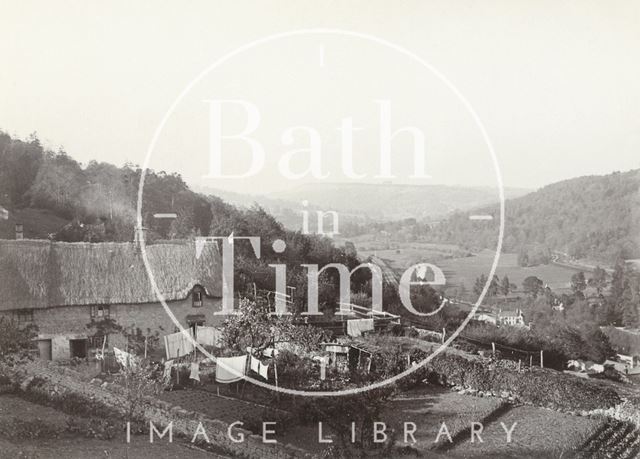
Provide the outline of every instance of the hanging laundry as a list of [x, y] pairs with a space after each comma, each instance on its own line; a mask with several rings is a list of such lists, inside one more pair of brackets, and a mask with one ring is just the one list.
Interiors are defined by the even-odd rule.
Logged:
[[260, 360], [254, 357], [255, 356], [250, 356], [250, 369], [256, 373], [259, 373]]
[[246, 363], [247, 359], [246, 356], [240, 356], [238, 357], [230, 357], [226, 358], [218, 357], [216, 360], [216, 381], [220, 383], [232, 383], [243, 379], [246, 371]]
[[262, 362], [259, 362], [259, 367], [258, 371], [259, 375], [265, 379], [268, 379], [268, 371], [269, 365], [262, 364]]
[[276, 357], [278, 354], [278, 350], [277, 350], [273, 348], [268, 348], [263, 350], [263, 356], [271, 358]]
[[184, 329], [186, 330], [164, 336], [166, 355], [166, 359], [174, 359], [192, 353], [194, 349], [193, 331], [190, 329]]
[[196, 326], [197, 343], [204, 345], [214, 346], [219, 347], [221, 338], [221, 331], [213, 327]]
[[374, 330], [374, 319], [356, 319], [352, 320], [347, 320], [347, 335], [354, 337], [361, 337], [363, 332], [372, 331]]
[[199, 372], [199, 363], [197, 362], [192, 362], [190, 368], [190, 377], [188, 378], [198, 381], [200, 381]]

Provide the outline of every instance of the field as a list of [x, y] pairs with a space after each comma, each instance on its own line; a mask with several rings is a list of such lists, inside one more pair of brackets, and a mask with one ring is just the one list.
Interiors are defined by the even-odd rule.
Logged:
[[[462, 284], [470, 291], [472, 290], [475, 280], [483, 274], [488, 275], [494, 260], [494, 252], [486, 250], [471, 256], [464, 256], [448, 257], [444, 254], [457, 254], [453, 245], [434, 249], [431, 244], [408, 244], [409, 248], [400, 248], [392, 250], [379, 250], [375, 252], [378, 256], [386, 261], [396, 272], [401, 273], [411, 265], [420, 262], [431, 262], [444, 271], [449, 286], [458, 286]], [[522, 289], [522, 281], [529, 276], [535, 276], [541, 279], [555, 291], [560, 293], [569, 291], [571, 276], [579, 270], [553, 264], [530, 267], [520, 267], [517, 263], [517, 254], [507, 253], [500, 256], [496, 274], [501, 278], [507, 274], [511, 283], [516, 284], [518, 289]], [[374, 253], [369, 251], [358, 251], [362, 258]]]
[[452, 438], [469, 428], [472, 422], [482, 422], [490, 416], [494, 415], [504, 408], [506, 404], [501, 398], [482, 398], [463, 395], [440, 388], [431, 386], [424, 386], [417, 389], [406, 392], [392, 401], [382, 416], [384, 422], [401, 434], [397, 440], [401, 446], [405, 446], [403, 435], [404, 422], [412, 422], [416, 424], [415, 443], [411, 446], [420, 451], [431, 450], [449, 441], [444, 433], [439, 439], [439, 443], [435, 443], [439, 430], [444, 422]]
[[[501, 278], [507, 275], [512, 283], [516, 284], [520, 290], [523, 281], [526, 277], [535, 276], [541, 279], [555, 291], [569, 290], [571, 277], [579, 270], [553, 264], [530, 267], [520, 267], [517, 263], [517, 254], [507, 253], [500, 256], [496, 274]], [[468, 288], [472, 288], [476, 278], [483, 274], [488, 275], [494, 258], [494, 252], [486, 250], [471, 257], [442, 260], [438, 266], [450, 275], [446, 276], [454, 286], [463, 283]]]
[[[0, 457], [13, 458], [62, 458], [79, 459], [103, 457], [111, 458], [169, 459], [177, 457], [201, 458], [222, 457], [194, 448], [184, 440], [169, 443], [163, 439], [150, 444], [148, 435], [132, 435], [130, 444], [126, 443], [124, 424], [121, 434], [111, 440], [103, 440], [86, 438], [78, 434], [71, 434], [66, 431], [66, 424], [70, 416], [52, 408], [33, 403], [15, 395], [0, 394]], [[17, 431], [15, 427], [17, 421], [21, 426], [30, 429]]]
[[[490, 423], [484, 425], [484, 429], [481, 435], [482, 443], [476, 441], [471, 444], [470, 437], [458, 442], [447, 452], [447, 456], [459, 458], [481, 457], [508, 458], [533, 457], [537, 458], [558, 457], [569, 457], [583, 446], [586, 440], [601, 429], [606, 422], [602, 419], [574, 416], [540, 408], [521, 406], [510, 410]], [[512, 433], [510, 444], [506, 442], [506, 433], [501, 423], [510, 428], [517, 422]]]

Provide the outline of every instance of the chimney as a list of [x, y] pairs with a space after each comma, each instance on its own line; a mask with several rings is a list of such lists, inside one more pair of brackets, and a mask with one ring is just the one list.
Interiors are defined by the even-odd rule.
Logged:
[[20, 240], [24, 239], [23, 226], [23, 224], [21, 223], [16, 223], [15, 228], [16, 240]]

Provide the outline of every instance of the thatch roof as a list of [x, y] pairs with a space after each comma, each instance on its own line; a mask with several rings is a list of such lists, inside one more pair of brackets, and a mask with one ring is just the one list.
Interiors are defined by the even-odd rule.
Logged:
[[[158, 301], [152, 289], [141, 255], [133, 243], [65, 243], [40, 240], [0, 240], [0, 310], [77, 305], [149, 303]], [[207, 244], [199, 258], [195, 257], [195, 245], [192, 241], [149, 245], [145, 250], [158, 286], [167, 301], [185, 299], [195, 285], [202, 285], [209, 296], [221, 297], [221, 262], [218, 248], [213, 244]]]

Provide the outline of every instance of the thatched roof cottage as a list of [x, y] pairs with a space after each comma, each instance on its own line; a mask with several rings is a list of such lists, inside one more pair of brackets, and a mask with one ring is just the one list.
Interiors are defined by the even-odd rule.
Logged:
[[[40, 240], [0, 240], [0, 314], [10, 316], [23, 323], [32, 322], [39, 327], [39, 346], [42, 358], [59, 359], [85, 356], [90, 343], [91, 333], [88, 324], [109, 317], [124, 327], [139, 328], [145, 333], [158, 331], [162, 334], [173, 333], [175, 325], [165, 311], [153, 291], [139, 250], [134, 243], [65, 243]], [[207, 245], [200, 257], [196, 258], [194, 242], [173, 242], [149, 245], [146, 251], [157, 284], [173, 313], [183, 326], [219, 324], [223, 318], [213, 313], [221, 309], [221, 259], [216, 245]]]

